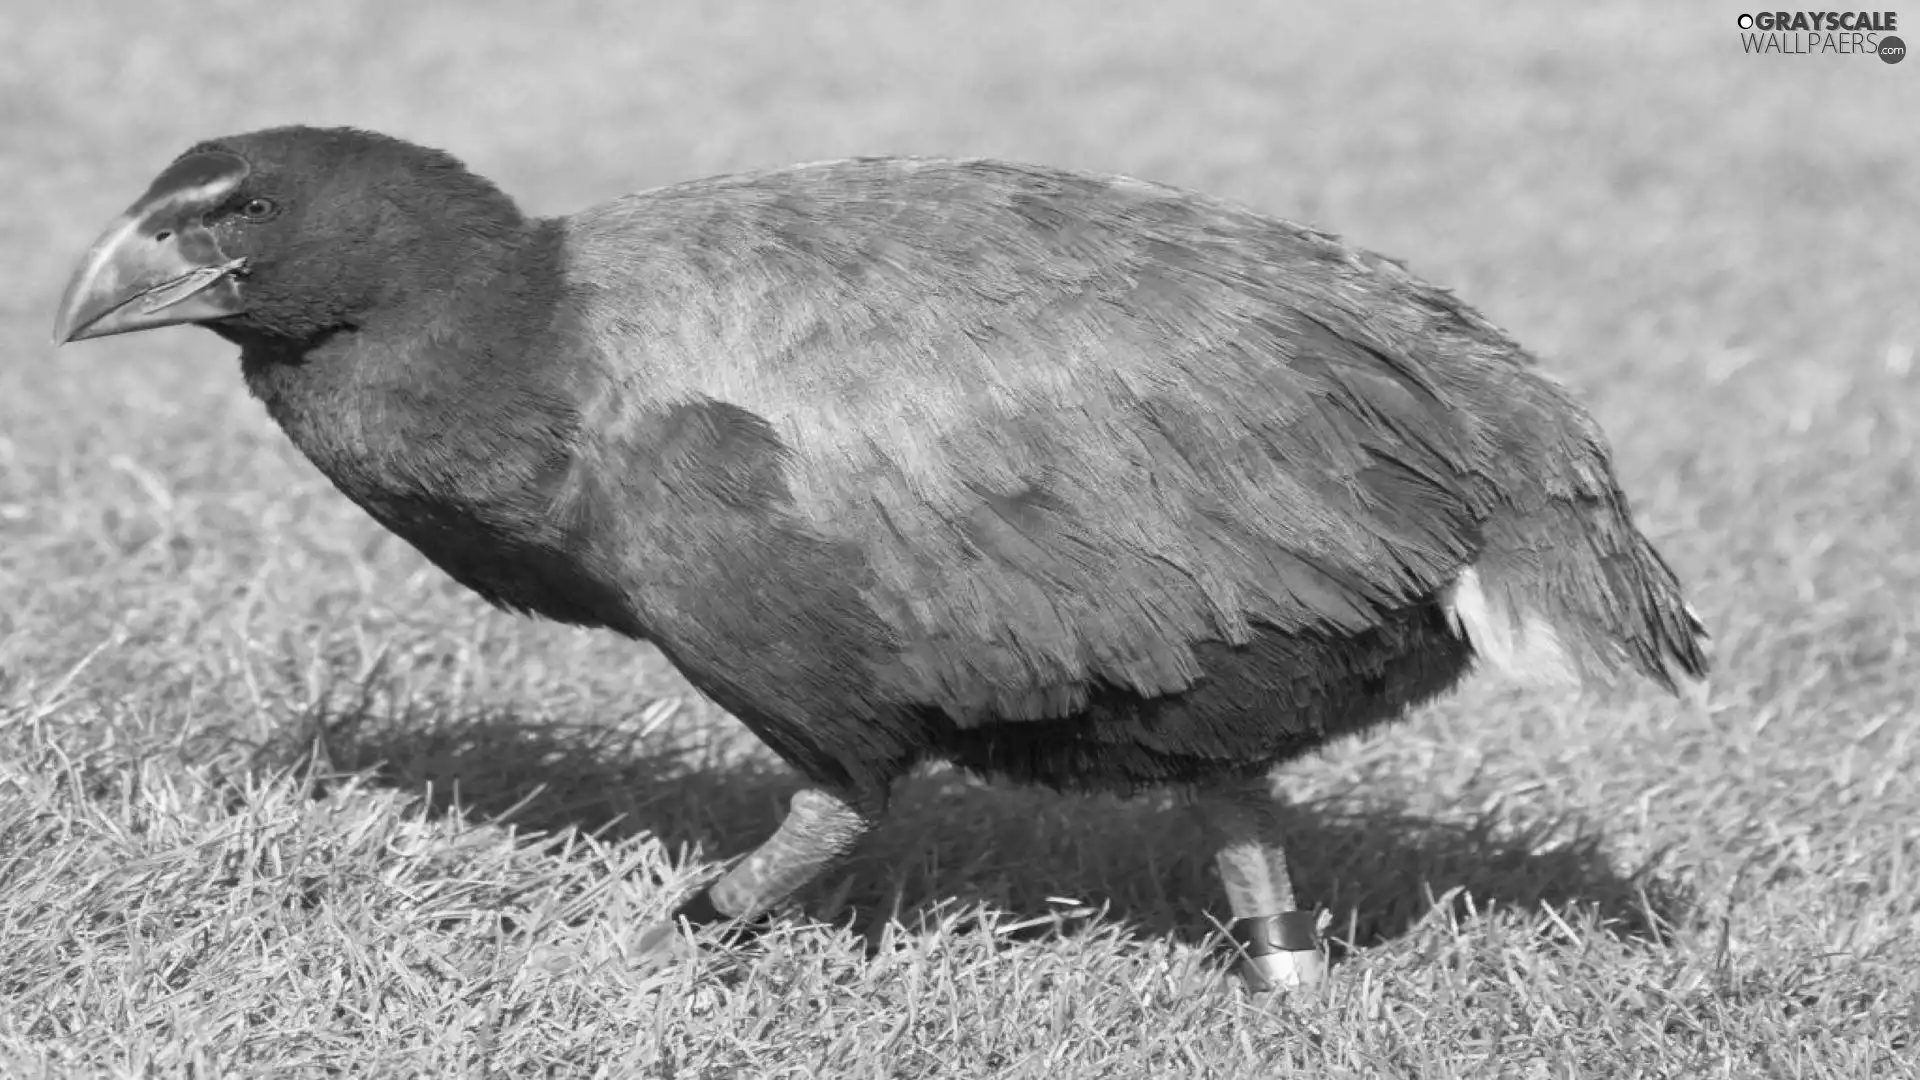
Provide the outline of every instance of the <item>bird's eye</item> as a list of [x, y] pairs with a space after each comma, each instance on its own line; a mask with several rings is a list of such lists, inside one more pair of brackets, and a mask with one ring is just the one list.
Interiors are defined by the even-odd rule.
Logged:
[[271, 216], [275, 209], [275, 203], [265, 198], [255, 197], [247, 201], [240, 209], [241, 216], [255, 220], [261, 220]]

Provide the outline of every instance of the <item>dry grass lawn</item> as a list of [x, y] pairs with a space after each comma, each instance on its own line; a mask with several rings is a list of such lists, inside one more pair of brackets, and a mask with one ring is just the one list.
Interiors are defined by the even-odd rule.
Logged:
[[[1469, 4], [1286, 11], [1279, 5], [959, 2], [199, 5], [190, 13], [113, 0], [69, 0], [10, 9], [0, 88], [0, 702], [0, 1072], [8, 1076], [1288, 1077], [1896, 1077], [1920, 1074], [1920, 142], [1920, 61], [1742, 55], [1731, 6]], [[1154, 802], [1071, 801], [933, 772], [906, 785], [895, 822], [758, 952], [657, 971], [632, 962], [629, 935], [691, 881], [771, 828], [796, 780], [645, 648], [489, 612], [344, 502], [245, 397], [230, 346], [179, 328], [53, 351], [46, 335], [71, 260], [169, 157], [200, 137], [293, 120], [366, 125], [450, 148], [540, 212], [565, 212], [632, 189], [736, 168], [870, 152], [986, 154], [1131, 173], [1213, 192], [1332, 229], [1461, 291], [1585, 393], [1614, 439], [1625, 484], [1715, 632], [1722, 670], [1704, 713], [1647, 693], [1610, 704], [1481, 682], [1374, 739], [1342, 745], [1285, 773], [1303, 892], [1332, 913], [1343, 953], [1328, 993], [1254, 1012], [1222, 977], [1208, 938], [1224, 907], [1188, 820]]]

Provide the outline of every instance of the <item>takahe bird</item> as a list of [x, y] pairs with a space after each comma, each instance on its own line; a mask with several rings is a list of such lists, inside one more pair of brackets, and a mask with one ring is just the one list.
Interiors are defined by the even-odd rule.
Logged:
[[1596, 423], [1518, 344], [1450, 294], [1328, 234], [1151, 182], [993, 161], [865, 157], [701, 180], [635, 194], [567, 217], [536, 219], [448, 154], [362, 130], [286, 127], [202, 142], [170, 164], [84, 258], [57, 314], [59, 342], [193, 322], [240, 346], [245, 383], [297, 445], [344, 494], [462, 583], [498, 606], [654, 642], [692, 684], [740, 719], [808, 780], [778, 832], [678, 910], [692, 922], [754, 919], [837, 863], [881, 819], [892, 783], [919, 763], [940, 758], [986, 775], [1086, 792], [1190, 784], [1212, 840], [1252, 985], [1310, 981], [1322, 971], [1311, 914], [1297, 910], [1264, 774], [1335, 737], [1390, 719], [1453, 685], [1475, 663], [1604, 680], [1635, 671], [1675, 690], [1706, 674], [1705, 636], [1666, 563], [1633, 524]]

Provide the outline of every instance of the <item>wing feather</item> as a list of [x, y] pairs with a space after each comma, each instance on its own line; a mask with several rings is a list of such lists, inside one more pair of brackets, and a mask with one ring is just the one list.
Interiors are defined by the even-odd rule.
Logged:
[[581, 327], [636, 416], [651, 402], [718, 401], [767, 419], [783, 445], [793, 527], [864, 554], [863, 598], [899, 642], [898, 691], [967, 723], [1068, 713], [1100, 684], [1154, 696], [1186, 690], [1200, 674], [1192, 646], [1208, 641], [1245, 644], [1256, 626], [1303, 634], [1355, 635], [1443, 589], [1478, 552], [1489, 500], [1472, 475], [1487, 438], [1440, 377], [1434, 323], [1460, 316], [1434, 292], [1321, 233], [1151, 184], [979, 161], [869, 159], [810, 166], [645, 193], [571, 219], [569, 276]]

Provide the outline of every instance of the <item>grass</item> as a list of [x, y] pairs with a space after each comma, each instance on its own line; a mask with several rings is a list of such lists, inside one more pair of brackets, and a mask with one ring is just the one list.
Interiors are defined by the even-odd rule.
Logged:
[[[1250, 5], [910, 4], [428, 7], [205, 4], [191, 17], [110, 0], [23, 7], [0, 72], [0, 181], [0, 574], [0, 1071], [10, 1076], [602, 1075], [671, 1077], [1662, 1076], [1900, 1077], [1920, 1074], [1920, 613], [1920, 300], [1919, 68], [1860, 57], [1745, 57], [1727, 5], [1373, 7], [1364, 21]], [[1215, 192], [1339, 231], [1461, 291], [1584, 393], [1615, 440], [1622, 478], [1716, 634], [1721, 670], [1704, 712], [1644, 694], [1608, 704], [1481, 683], [1373, 739], [1342, 745], [1283, 774], [1302, 890], [1330, 913], [1343, 955], [1327, 993], [1251, 1010], [1223, 978], [1208, 936], [1223, 907], [1188, 820], [1156, 803], [1064, 800], [934, 772], [905, 786], [897, 820], [757, 953], [661, 969], [633, 961], [628, 934], [773, 825], [795, 780], [645, 648], [490, 613], [346, 505], [247, 401], [226, 345], [181, 329], [52, 352], [45, 332], [70, 260], [170, 155], [202, 136], [293, 120], [371, 125], [451, 148], [544, 213], [672, 179], [773, 162], [871, 152], [982, 153], [1134, 173]]]

